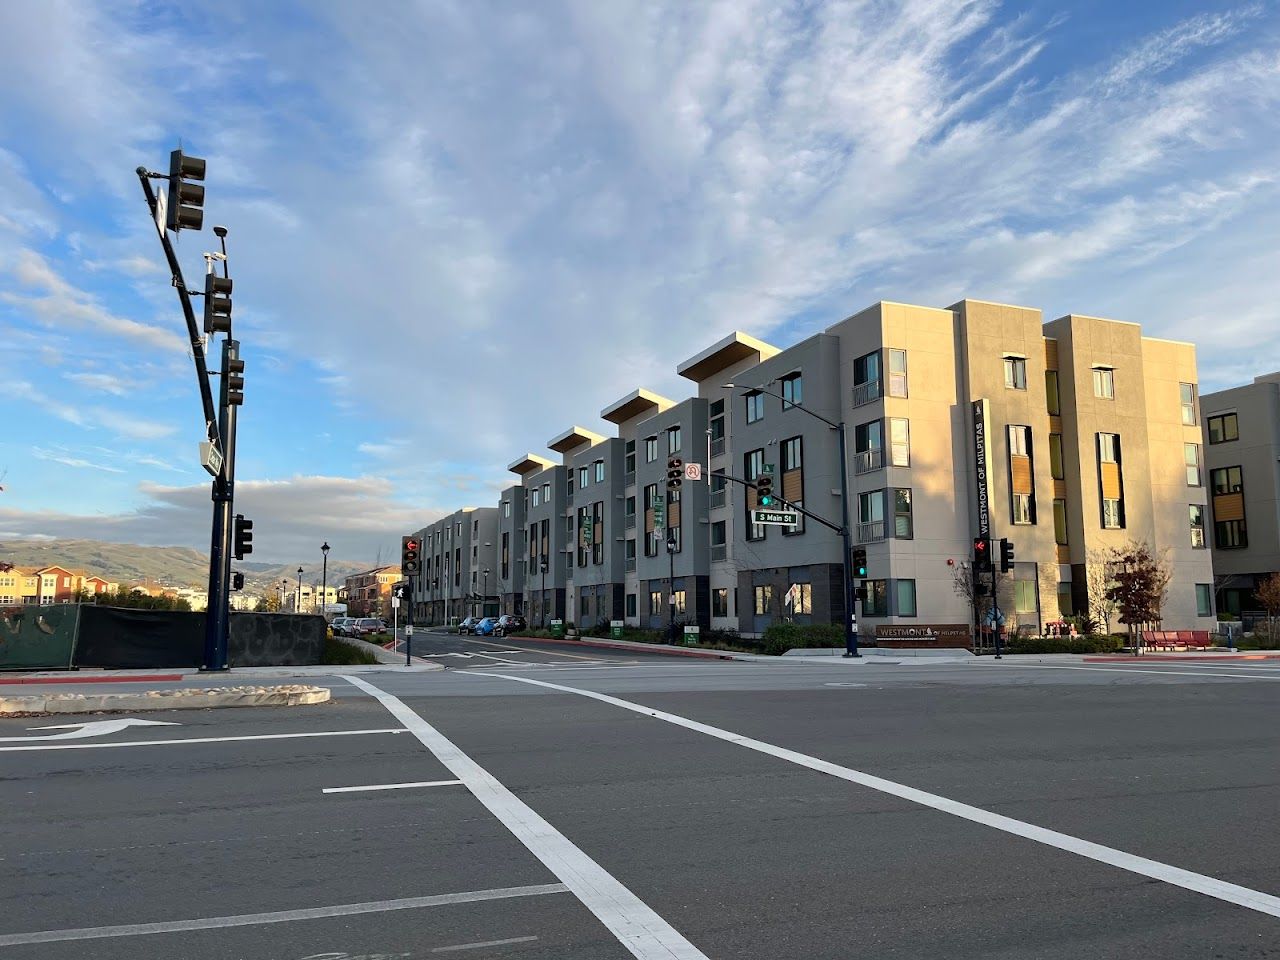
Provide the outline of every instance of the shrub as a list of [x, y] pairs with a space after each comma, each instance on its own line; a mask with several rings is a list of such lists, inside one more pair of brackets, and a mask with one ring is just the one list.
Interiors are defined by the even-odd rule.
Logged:
[[1011, 654], [1048, 654], [1061, 653], [1080, 654], [1113, 653], [1121, 650], [1125, 639], [1119, 636], [1094, 635], [1071, 637], [1027, 637], [1014, 639], [1004, 646], [1004, 652]]
[[844, 632], [838, 624], [818, 624], [802, 625], [791, 623], [775, 623], [767, 627], [762, 638], [763, 653], [770, 655], [781, 655], [792, 649], [821, 648], [839, 647], [844, 645]]
[[377, 657], [371, 652], [327, 634], [321, 663], [328, 665], [371, 665], [379, 662]]

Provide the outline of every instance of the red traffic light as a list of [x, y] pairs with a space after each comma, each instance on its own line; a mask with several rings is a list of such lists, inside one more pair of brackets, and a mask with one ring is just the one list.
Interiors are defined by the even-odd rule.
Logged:
[[418, 542], [414, 539], [410, 538], [405, 541], [404, 546], [405, 550], [412, 550], [416, 551], [418, 548]]
[[984, 553], [987, 549], [987, 540], [983, 538], [974, 538], [974, 552], [979, 554]]

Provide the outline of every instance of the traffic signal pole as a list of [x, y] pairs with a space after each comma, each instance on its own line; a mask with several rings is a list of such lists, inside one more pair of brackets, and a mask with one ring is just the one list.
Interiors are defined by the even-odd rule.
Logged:
[[229, 337], [223, 341], [220, 393], [220, 414], [218, 426], [225, 448], [221, 474], [212, 484], [213, 517], [211, 551], [209, 597], [207, 607], [203, 670], [208, 671], [222, 671], [228, 668], [229, 613], [232, 549], [232, 523], [234, 492], [237, 405], [229, 402], [228, 380], [226, 373], [233, 365], [229, 362], [239, 358], [239, 342]]
[[856, 602], [850, 569], [852, 546], [850, 523], [850, 497], [847, 472], [847, 445], [845, 424], [842, 419], [837, 428], [838, 432], [841, 482], [841, 495], [842, 519], [840, 532], [842, 541], [842, 576], [844, 595], [844, 630], [847, 650], [850, 656], [857, 658], [861, 656], [858, 649], [858, 634], [855, 626], [856, 618]]

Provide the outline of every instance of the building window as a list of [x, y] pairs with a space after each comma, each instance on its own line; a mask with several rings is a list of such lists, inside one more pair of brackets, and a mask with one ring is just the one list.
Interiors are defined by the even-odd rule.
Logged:
[[1102, 503], [1102, 527], [1108, 529], [1118, 529], [1122, 528], [1122, 524], [1120, 506], [1120, 501], [1116, 499], [1103, 498]]
[[1186, 475], [1187, 485], [1191, 487], [1200, 487], [1202, 483], [1202, 478], [1200, 462], [1200, 445], [1196, 443], [1184, 443], [1184, 459], [1186, 467]]
[[855, 407], [877, 400], [882, 396], [881, 383], [881, 358], [878, 350], [854, 360], [854, 379], [852, 403]]
[[1181, 422], [1188, 426], [1195, 426], [1197, 422], [1197, 408], [1196, 385], [1191, 383], [1180, 383]]
[[682, 431], [679, 425], [668, 428], [667, 435], [668, 455], [679, 453], [682, 449]]
[[598, 483], [605, 481], [605, 462], [602, 460], [597, 460], [594, 465], [595, 467], [595, 482]]
[[1210, 480], [1212, 493], [1217, 496], [1242, 492], [1242, 469], [1239, 465], [1230, 467], [1216, 468], [1210, 471]]
[[897, 488], [893, 491], [894, 513], [894, 537], [898, 539], [909, 539], [913, 538], [912, 491], [908, 488]]
[[1208, 439], [1211, 445], [1238, 440], [1238, 418], [1235, 412], [1212, 416], [1207, 419]]
[[551, 483], [549, 482], [544, 483], [542, 488], [543, 496], [543, 501], [548, 505], [552, 503]]
[[894, 581], [895, 605], [896, 616], [913, 617], [917, 616], [916, 593], [916, 581], [912, 579], [900, 579]]
[[1056, 416], [1061, 414], [1060, 400], [1059, 377], [1058, 370], [1046, 370], [1046, 388], [1047, 412], [1051, 415]]
[[1232, 520], [1215, 521], [1215, 547], [1223, 550], [1232, 549], [1242, 549], [1248, 546], [1247, 532], [1244, 519], [1236, 519]]
[[652, 517], [653, 522], [650, 526], [649, 511], [653, 510], [659, 498], [658, 487], [655, 483], [644, 486], [643, 495], [643, 506], [647, 515], [645, 519], [646, 526], [644, 542], [645, 546], [645, 556], [656, 556], [658, 551], [657, 546], [663, 529], [658, 525], [656, 517]]
[[1067, 537], [1066, 500], [1058, 498], [1053, 500], [1053, 511], [1055, 542], [1059, 545], [1066, 545], [1068, 541]]
[[866, 598], [862, 603], [862, 614], [871, 617], [884, 617], [889, 615], [888, 594], [888, 580], [865, 580], [866, 590]]
[[653, 462], [658, 459], [658, 445], [656, 436], [652, 436], [645, 439], [645, 456], [647, 464]]
[[1062, 435], [1054, 433], [1049, 435], [1049, 450], [1051, 475], [1052, 479], [1059, 480], [1065, 479], [1063, 460]]
[[579, 488], [584, 489], [587, 487], [590, 476], [590, 469], [586, 466], [581, 466], [578, 471]]
[[624, 472], [628, 474], [634, 473], [636, 461], [635, 454], [635, 439], [625, 441], [624, 454]]
[[888, 352], [888, 365], [889, 369], [888, 382], [888, 393], [890, 397], [903, 398], [908, 397], [907, 366], [907, 350], [890, 348]]
[[1015, 612], [1019, 614], [1034, 614], [1038, 611], [1037, 596], [1037, 585], [1035, 580], [1015, 580], [1014, 585], [1014, 594]]
[[503, 501], [503, 514], [504, 518], [509, 518], [511, 515], [511, 505], [510, 501]]
[[772, 585], [758, 585], [754, 587], [754, 611], [755, 615], [767, 615], [771, 613], [772, 600]]
[[910, 455], [909, 422], [906, 418], [889, 418], [890, 458], [892, 466], [906, 467], [910, 466]]
[[1213, 615], [1212, 591], [1212, 584], [1197, 583], [1195, 586], [1197, 606], [1197, 615], [1201, 617], [1209, 617]]
[[726, 521], [714, 521], [711, 525], [710, 543], [713, 547], [726, 545], [727, 529]]
[[628, 561], [634, 561], [636, 557], [636, 539], [627, 539], [624, 544], [624, 559]]
[[1204, 506], [1197, 504], [1190, 504], [1189, 509], [1190, 531], [1191, 547], [1196, 548], [1202, 548], [1206, 547], [1204, 519]]
[[725, 402], [723, 397], [711, 402], [709, 406], [709, 416], [714, 417], [723, 415], [725, 410]]
[[803, 469], [802, 437], [796, 436], [782, 442], [782, 472]]
[[633, 494], [625, 499], [624, 514], [627, 517], [634, 517], [636, 512], [636, 498]]
[[1096, 366], [1092, 369], [1094, 393], [1095, 397], [1105, 399], [1114, 399], [1114, 372], [1113, 368], [1102, 366]]
[[673, 591], [672, 596], [672, 611], [676, 616], [683, 617], [686, 612], [685, 589]]
[[744, 395], [745, 411], [745, 422], [749, 424], [756, 422], [762, 419], [764, 415], [764, 394], [757, 392], [751, 392]]
[[714, 588], [712, 592], [712, 615], [715, 617], [725, 617], [729, 616], [728, 603], [728, 594], [729, 592], [727, 588]]
[[[750, 511], [755, 502], [755, 490], [748, 490], [748, 496], [744, 498], [746, 530], [746, 539], [750, 541], [763, 540], [766, 536], [766, 530], [765, 525], [751, 523]], [[745, 453], [744, 458], [744, 477], [748, 482], [753, 482], [758, 478], [762, 471], [764, 463], [764, 449], [758, 449]]]
[[1018, 525], [1029, 525], [1036, 523], [1032, 455], [1031, 427], [1023, 425], [1008, 425], [1007, 430], [1011, 500], [1011, 522]]
[[1016, 525], [1032, 525], [1031, 495], [1023, 493], [1013, 493], [1012, 498], [1012, 523]]
[[792, 616], [799, 615], [808, 615], [812, 613], [812, 585], [808, 583], [795, 583], [790, 585], [784, 600], [789, 609]]
[[588, 614], [589, 604], [589, 596], [585, 593], [580, 596], [580, 614], [584, 617]]
[[1026, 372], [1026, 358], [1011, 355], [1003, 357], [1004, 383], [1006, 388], [1023, 390], [1027, 389]]
[[1109, 529], [1122, 529], [1125, 524], [1123, 504], [1123, 489], [1121, 467], [1121, 453], [1120, 438], [1119, 434], [1099, 433], [1096, 436], [1102, 521], [1102, 527]]
[[630, 618], [637, 617], [637, 595], [634, 593], [627, 593], [625, 596], [625, 616]]
[[650, 615], [657, 616], [661, 615], [663, 607], [662, 594], [661, 590], [651, 590], [649, 597], [649, 611]]
[[802, 403], [802, 376], [799, 371], [780, 378], [783, 402], [782, 407], [784, 411]]
[[884, 524], [885, 490], [858, 493], [858, 541], [863, 542], [872, 542], [885, 539]]
[[536, 487], [532, 490], [531, 505], [537, 508], [540, 504], [540, 490]]

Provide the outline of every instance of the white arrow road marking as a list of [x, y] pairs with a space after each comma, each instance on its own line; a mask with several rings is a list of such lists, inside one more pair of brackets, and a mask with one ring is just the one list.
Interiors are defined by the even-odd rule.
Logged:
[[108, 735], [125, 729], [131, 726], [181, 725], [175, 722], [161, 721], [125, 717], [125, 718], [28, 728], [32, 730], [64, 730], [68, 732], [42, 736], [12, 737], [0, 737], [0, 742], [23, 742], [77, 739]]

